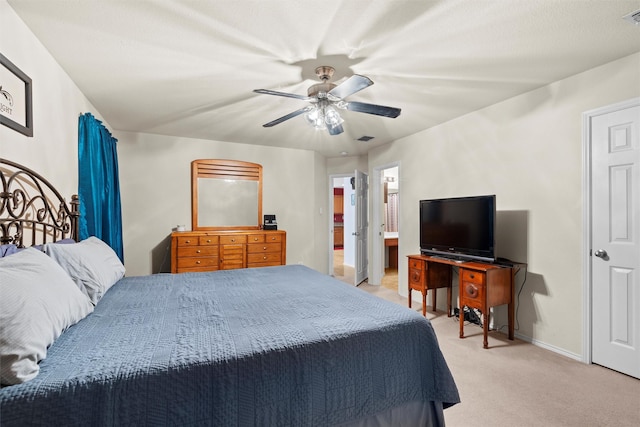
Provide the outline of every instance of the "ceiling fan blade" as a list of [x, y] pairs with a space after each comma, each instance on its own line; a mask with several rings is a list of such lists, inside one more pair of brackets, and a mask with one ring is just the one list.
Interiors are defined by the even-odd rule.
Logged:
[[330, 135], [336, 135], [340, 134], [344, 132], [343, 126], [341, 124], [336, 126], [330, 127], [328, 125], [327, 129]]
[[348, 96], [353, 94], [373, 84], [372, 80], [365, 76], [354, 74], [346, 80], [328, 92], [331, 95], [343, 99]]
[[274, 95], [279, 96], [287, 97], [304, 100], [308, 100], [312, 99], [307, 96], [289, 93], [270, 90], [264, 89], [255, 89], [254, 92], [262, 94]]
[[302, 114], [306, 112], [311, 107], [307, 106], [279, 118], [263, 125], [263, 127], [271, 127], [283, 122], [287, 120]]
[[346, 108], [347, 110], [383, 116], [391, 118], [395, 118], [400, 115], [401, 109], [385, 106], [365, 103], [359, 102], [348, 102]]

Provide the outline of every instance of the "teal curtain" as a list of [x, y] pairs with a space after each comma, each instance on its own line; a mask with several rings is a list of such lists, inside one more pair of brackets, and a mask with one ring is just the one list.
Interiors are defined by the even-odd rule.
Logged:
[[98, 237], [110, 246], [123, 262], [122, 220], [117, 153], [116, 146], [117, 141], [100, 121], [88, 112], [79, 117], [78, 142], [79, 196], [80, 204], [79, 238], [82, 240], [92, 236]]

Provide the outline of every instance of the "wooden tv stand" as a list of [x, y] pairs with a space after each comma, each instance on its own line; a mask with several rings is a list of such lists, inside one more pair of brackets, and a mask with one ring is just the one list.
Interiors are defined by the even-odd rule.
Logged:
[[426, 314], [426, 294], [429, 289], [433, 289], [432, 300], [432, 306], [435, 312], [436, 303], [435, 293], [437, 288], [447, 287], [448, 315], [451, 316], [451, 271], [453, 266], [458, 267], [459, 277], [460, 338], [464, 338], [464, 306], [479, 309], [485, 317], [483, 323], [483, 347], [488, 349], [488, 326], [490, 322], [490, 308], [508, 303], [508, 336], [509, 340], [514, 340], [514, 324], [515, 296], [514, 275], [525, 265], [521, 263], [506, 265], [470, 261], [460, 262], [450, 259], [421, 255], [409, 255], [408, 304], [411, 308], [411, 290], [420, 290], [423, 297], [423, 315]]

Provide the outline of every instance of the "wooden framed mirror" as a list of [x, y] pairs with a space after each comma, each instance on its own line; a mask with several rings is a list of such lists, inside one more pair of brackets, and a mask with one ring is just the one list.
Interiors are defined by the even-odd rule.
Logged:
[[202, 159], [191, 162], [192, 194], [192, 230], [223, 230], [260, 229], [262, 214], [262, 168], [261, 164], [232, 160]]

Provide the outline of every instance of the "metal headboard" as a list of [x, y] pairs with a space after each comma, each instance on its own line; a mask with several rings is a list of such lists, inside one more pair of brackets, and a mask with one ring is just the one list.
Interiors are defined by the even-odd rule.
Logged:
[[0, 158], [0, 244], [15, 244], [19, 247], [23, 247], [52, 242], [67, 238], [78, 240], [79, 199], [77, 195], [73, 195], [69, 204], [47, 180], [37, 173], [26, 167], [14, 162]]

